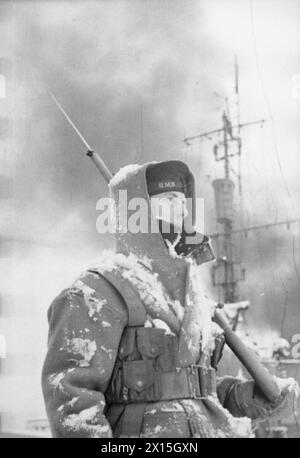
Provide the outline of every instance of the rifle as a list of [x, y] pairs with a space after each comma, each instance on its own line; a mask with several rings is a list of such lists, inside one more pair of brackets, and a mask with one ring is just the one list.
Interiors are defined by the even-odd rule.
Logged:
[[57, 99], [52, 92], [48, 89], [50, 96], [65, 118], [79, 137], [84, 145], [87, 149], [86, 155], [91, 158], [91, 159], [98, 170], [104, 178], [108, 184], [113, 175], [99, 155], [99, 154], [94, 151], [90, 146], [84, 137], [76, 126], [61, 105]]
[[260, 361], [258, 357], [251, 351], [249, 349], [231, 328], [223, 311], [216, 309], [213, 319], [223, 330], [226, 343], [251, 375], [262, 392], [270, 402], [274, 402], [280, 395], [280, 390], [271, 374], [267, 370]]
[[[270, 402], [274, 402], [280, 395], [280, 390], [271, 374], [266, 369], [259, 360], [245, 345], [230, 327], [223, 312], [219, 310], [216, 310], [213, 320], [223, 329], [225, 340], [227, 344], [240, 361], [245, 367], [253, 378], [257, 385], [265, 396]], [[91, 158], [92, 161], [108, 184], [113, 175], [99, 155], [89, 145], [83, 136], [50, 90], [48, 90], [52, 99], [81, 140], [87, 149], [86, 155]]]

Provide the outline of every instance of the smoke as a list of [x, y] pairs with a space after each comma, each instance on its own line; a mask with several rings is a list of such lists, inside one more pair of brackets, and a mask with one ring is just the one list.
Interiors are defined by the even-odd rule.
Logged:
[[[239, 51], [242, 119], [247, 120], [266, 118], [270, 121], [263, 130], [247, 130], [243, 132], [243, 212], [237, 202], [238, 226], [259, 224], [297, 217], [294, 201], [299, 194], [297, 175], [284, 155], [280, 155], [280, 170], [274, 146], [292, 149], [296, 136], [288, 142], [287, 135], [291, 136], [293, 107], [286, 113], [287, 103], [278, 92], [286, 83], [286, 75], [278, 75], [276, 79], [270, 77], [276, 69], [270, 44], [263, 34], [261, 27], [270, 7], [266, 1], [252, 12], [233, 1], [224, 6], [223, 2], [146, 2], [52, 2], [18, 2], [14, 10], [14, 49], [16, 72], [15, 118], [17, 151], [14, 158], [16, 226], [36, 238], [53, 241], [57, 235], [56, 230], [76, 214], [76, 224], [71, 224], [67, 233], [75, 251], [81, 246], [92, 247], [95, 253], [104, 246], [113, 244], [112, 238], [100, 236], [95, 232], [95, 205], [99, 196], [108, 194], [106, 185], [84, 155], [84, 147], [48, 96], [47, 86], [53, 91], [89, 142], [103, 157], [113, 172], [129, 163], [172, 158], [186, 159], [196, 176], [198, 193], [205, 198], [207, 231], [215, 231], [214, 204], [210, 180], [222, 176], [222, 163], [216, 164], [210, 150], [212, 144], [195, 144], [187, 151], [181, 140], [188, 135], [218, 127], [224, 103], [223, 95], [229, 95], [231, 112], [234, 118], [233, 75], [232, 62], [234, 52]], [[250, 234], [242, 241], [243, 261], [247, 268], [247, 283], [241, 286], [241, 293], [252, 301], [253, 322], [281, 329], [281, 317], [287, 312], [287, 322], [294, 313], [293, 325], [284, 324], [287, 334], [292, 333], [300, 324], [298, 319], [299, 285], [296, 276], [298, 230], [291, 226], [290, 232], [283, 228]], [[283, 16], [279, 3], [274, 11], [274, 25], [269, 25], [268, 34], [275, 39], [277, 21], [291, 29], [290, 37], [295, 39], [289, 12]], [[269, 101], [277, 121], [276, 139], [266, 105]], [[284, 56], [284, 46], [276, 42], [276, 49]], [[287, 195], [285, 181], [291, 189], [292, 199]], [[284, 57], [287, 68], [294, 60]], [[290, 43], [292, 58], [296, 47]], [[294, 236], [294, 257], [291, 244]], [[260, 64], [259, 57], [266, 57]]]
[[[79, 209], [84, 224], [95, 219], [95, 203], [100, 196], [107, 193], [106, 185], [84, 156], [84, 148], [79, 139], [54, 105], [47, 92], [47, 87], [53, 91], [91, 146], [99, 152], [113, 172], [128, 163], [164, 159], [176, 156], [182, 158], [181, 141], [185, 134], [179, 120], [181, 108], [185, 100], [189, 85], [191, 71], [199, 55], [207, 55], [209, 46], [205, 36], [200, 44], [196, 39], [197, 23], [201, 22], [201, 11], [197, 2], [185, 2], [184, 6], [179, 2], [157, 2], [132, 2], [76, 2], [18, 3], [14, 11], [15, 37], [16, 87], [21, 88], [17, 94], [15, 115], [17, 151], [14, 164], [17, 177], [15, 184], [16, 195], [20, 198], [24, 207], [30, 198], [31, 205], [30, 214], [35, 215], [47, 200], [47, 214], [41, 215], [41, 219], [53, 222], [68, 210]], [[202, 78], [204, 95], [208, 85], [213, 84], [209, 76]]]

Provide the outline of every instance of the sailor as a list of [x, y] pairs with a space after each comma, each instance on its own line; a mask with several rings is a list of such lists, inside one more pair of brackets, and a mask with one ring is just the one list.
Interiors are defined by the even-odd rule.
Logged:
[[[253, 381], [244, 381], [231, 377], [217, 378], [217, 364], [220, 359], [224, 342], [222, 331], [212, 320], [215, 304], [202, 291], [202, 264], [214, 258], [208, 238], [195, 232], [193, 228], [195, 221], [195, 188], [193, 175], [185, 164], [178, 160], [123, 167], [110, 181], [110, 191], [117, 210], [121, 190], [126, 190], [128, 203], [135, 198], [144, 199], [148, 206], [148, 231], [130, 231], [130, 223], [124, 232], [119, 220], [120, 211], [116, 211], [117, 247], [115, 252], [105, 251], [99, 261], [54, 300], [48, 312], [49, 326], [49, 345], [42, 376], [43, 391], [53, 437], [142, 437], [151, 438], [174, 437], [178, 438], [201, 437], [248, 437], [252, 435], [251, 419], [272, 418], [290, 411], [291, 393], [286, 387], [276, 402], [268, 402]], [[127, 210], [128, 224], [134, 210]], [[165, 216], [170, 205], [169, 218]]]

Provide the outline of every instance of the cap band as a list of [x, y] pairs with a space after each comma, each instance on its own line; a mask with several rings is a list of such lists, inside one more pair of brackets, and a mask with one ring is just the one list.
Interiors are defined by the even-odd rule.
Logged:
[[148, 183], [148, 191], [150, 195], [159, 194], [159, 193], [175, 191], [182, 192], [184, 193], [185, 190], [184, 185], [181, 181], [172, 179], [162, 180]]

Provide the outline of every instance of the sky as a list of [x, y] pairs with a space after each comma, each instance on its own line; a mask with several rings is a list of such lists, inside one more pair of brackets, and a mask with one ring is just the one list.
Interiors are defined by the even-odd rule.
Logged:
[[[14, 239], [9, 267], [5, 272], [5, 293], [16, 295], [16, 309], [22, 296], [29, 298], [25, 305], [33, 308], [35, 319], [19, 330], [33, 354], [38, 342], [42, 356], [46, 343], [47, 330], [46, 311], [53, 297], [75, 278], [104, 248], [113, 247], [113, 236], [100, 236], [96, 231], [96, 200], [108, 194], [105, 182], [86, 157], [84, 147], [51, 100], [49, 89], [53, 92], [90, 144], [103, 158], [113, 172], [130, 163], [175, 159], [185, 160], [195, 175], [198, 195], [205, 198], [205, 224], [207, 232], [217, 231], [211, 181], [224, 175], [222, 163], [214, 161], [212, 140], [196, 141], [188, 148], [182, 140], [186, 137], [220, 127], [225, 96], [229, 101], [229, 110], [233, 122], [237, 120], [234, 89], [234, 55], [238, 58], [241, 122], [266, 119], [265, 127], [253, 126], [242, 130], [243, 146], [242, 164], [243, 192], [241, 199], [236, 191], [236, 227], [299, 218], [299, 191], [300, 98], [292, 84], [300, 73], [300, 3], [296, 0], [272, 0], [126, 1], [48, 1], [16, 1], [0, 3], [0, 53], [13, 63], [13, 76], [9, 79], [7, 97], [0, 99], [3, 113], [13, 119], [13, 132], [1, 155], [1, 168], [13, 181], [13, 196], [1, 206], [1, 233]], [[299, 297], [299, 224], [248, 234], [248, 239], [238, 240], [239, 254], [247, 270], [247, 282], [240, 285], [242, 297], [250, 300], [249, 324], [257, 339], [268, 339], [271, 334], [282, 332], [289, 339], [300, 330]], [[9, 346], [18, 348], [13, 331], [15, 323], [6, 324]], [[212, 296], [217, 297], [217, 292], [211, 288], [207, 268], [203, 279]], [[237, 162], [233, 158], [232, 167], [237, 171]], [[230, 173], [237, 186], [235, 175]]]

